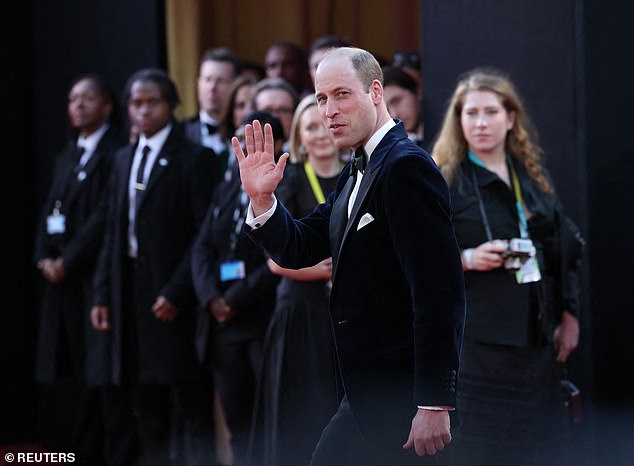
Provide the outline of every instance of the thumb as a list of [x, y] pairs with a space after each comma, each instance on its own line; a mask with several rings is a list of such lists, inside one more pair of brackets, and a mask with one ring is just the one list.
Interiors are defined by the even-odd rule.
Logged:
[[403, 444], [402, 448], [405, 449], [409, 449], [413, 447], [414, 445], [414, 440], [413, 433], [410, 431], [408, 438], [405, 444]]
[[281, 155], [275, 168], [275, 174], [280, 178], [282, 177], [287, 161], [289, 157], [289, 153], [285, 152], [287, 153], [285, 153]]

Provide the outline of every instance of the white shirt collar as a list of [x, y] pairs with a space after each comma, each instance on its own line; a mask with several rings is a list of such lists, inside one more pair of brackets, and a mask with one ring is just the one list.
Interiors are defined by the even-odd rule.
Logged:
[[369, 159], [376, 148], [385, 135], [397, 124], [391, 118], [375, 132], [365, 145], [364, 147]]
[[200, 110], [199, 114], [199, 118], [202, 123], [205, 123], [210, 124], [215, 126], [219, 126], [219, 122], [211, 117], [205, 112]]
[[172, 128], [172, 123], [168, 123], [165, 127], [149, 138], [147, 138], [142, 133], [139, 138], [139, 142], [138, 147], [142, 149], [148, 144], [153, 152], [159, 152], [162, 148]]
[[86, 137], [80, 136], [77, 141], [77, 145], [84, 147], [85, 151], [84, 154], [91, 154], [95, 151], [97, 146], [103, 135], [109, 127], [108, 123], [104, 125], [90, 135]]

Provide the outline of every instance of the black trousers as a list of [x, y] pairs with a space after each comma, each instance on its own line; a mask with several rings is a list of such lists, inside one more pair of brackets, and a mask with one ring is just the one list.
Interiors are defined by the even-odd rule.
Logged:
[[[444, 452], [440, 452], [433, 456], [418, 457], [413, 448], [405, 451], [401, 445], [386, 445], [369, 442], [361, 433], [354, 419], [347, 397], [344, 397], [337, 411], [323, 431], [311, 459], [310, 466], [379, 466], [436, 465], [443, 464], [437, 459], [442, 459]], [[404, 443], [408, 439], [402, 439]]]
[[126, 308], [123, 325], [124, 329], [123, 384], [128, 395], [134, 416], [139, 449], [138, 466], [168, 466], [172, 465], [195, 466], [215, 465], [215, 456], [213, 430], [213, 390], [209, 380], [176, 381], [169, 383], [143, 383], [139, 381], [137, 324], [135, 317], [139, 304], [137, 284], [134, 260], [128, 260], [126, 266], [126, 278], [123, 292]]

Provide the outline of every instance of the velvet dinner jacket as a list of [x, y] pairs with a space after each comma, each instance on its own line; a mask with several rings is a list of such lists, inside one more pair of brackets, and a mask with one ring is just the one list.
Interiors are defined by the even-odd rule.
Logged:
[[450, 203], [447, 185], [431, 157], [408, 139], [402, 123], [397, 122], [372, 153], [349, 219], [347, 215], [348, 200], [354, 184], [350, 163], [343, 169], [336, 190], [308, 216], [295, 221], [280, 202], [274, 214], [262, 227], [251, 230], [249, 234], [271, 254], [274, 260], [284, 267], [295, 268], [311, 265], [329, 256], [333, 257], [333, 280], [330, 311], [344, 388], [354, 415], [363, 433], [373, 438], [404, 443], [417, 405], [436, 406], [456, 406], [457, 375], [465, 314], [464, 280], [458, 248], [450, 217]]

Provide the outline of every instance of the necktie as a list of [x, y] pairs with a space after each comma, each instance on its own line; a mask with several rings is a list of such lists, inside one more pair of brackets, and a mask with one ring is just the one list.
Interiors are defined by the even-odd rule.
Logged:
[[205, 123], [206, 127], [207, 127], [208, 135], [212, 135], [216, 133], [218, 131], [218, 127], [214, 125], [209, 123]]
[[368, 157], [362, 144], [356, 150], [353, 159], [354, 166], [363, 174], [368, 162]]
[[142, 151], [142, 155], [140, 163], [137, 170], [135, 186], [136, 191], [135, 202], [137, 209], [140, 203], [143, 194], [146, 188], [144, 181], [144, 174], [145, 168], [147, 161], [148, 156], [151, 151], [151, 147], [146, 145]]
[[84, 146], [78, 145], [75, 150], [74, 155], [75, 167], [74, 172], [77, 173], [83, 168], [84, 164], [82, 164], [81, 159], [86, 150]]

